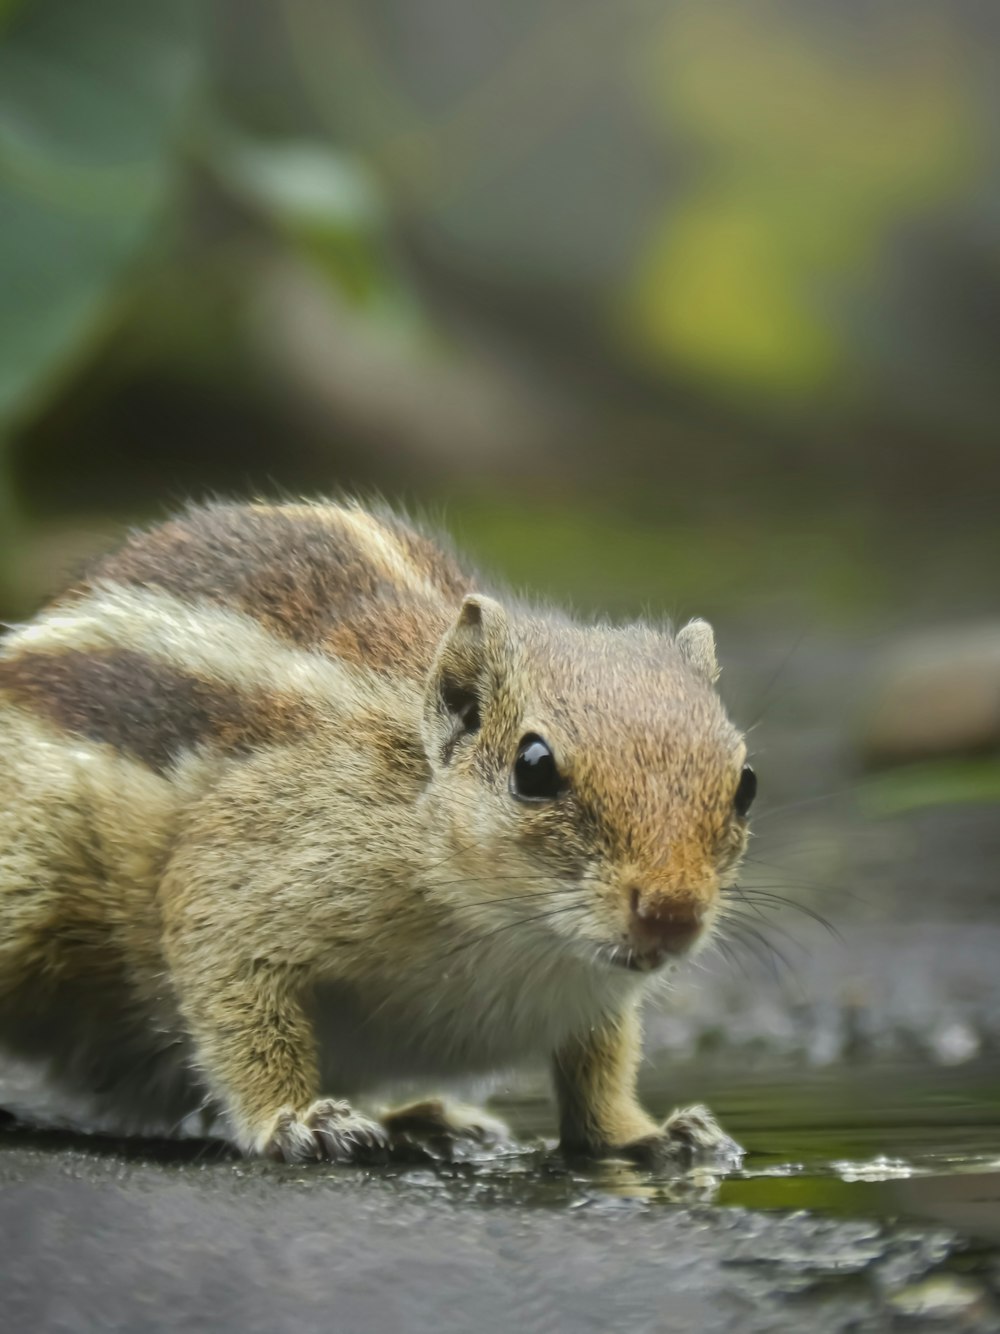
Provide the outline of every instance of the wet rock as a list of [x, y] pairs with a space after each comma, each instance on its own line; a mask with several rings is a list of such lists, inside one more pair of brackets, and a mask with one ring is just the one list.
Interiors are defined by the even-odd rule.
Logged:
[[980, 626], [944, 629], [905, 638], [888, 651], [876, 668], [870, 704], [862, 723], [859, 747], [866, 762], [873, 767], [951, 756], [971, 755], [1000, 747], [1000, 624], [988, 623]]
[[238, 1172], [228, 1163], [179, 1162], [169, 1166], [103, 1157], [83, 1158], [80, 1174], [68, 1174], [62, 1154], [12, 1149], [0, 1153], [0, 1234], [6, 1238], [0, 1273], [6, 1328], [83, 1334], [97, 1328], [168, 1334], [194, 1328], [246, 1334], [311, 1334], [334, 1329], [464, 1334], [468, 1331], [600, 1331], [619, 1329], [708, 1334], [802, 1334], [883, 1329], [883, 1297], [869, 1277], [873, 1266], [902, 1247], [908, 1260], [903, 1282], [916, 1282], [926, 1262], [948, 1257], [948, 1250], [875, 1223], [716, 1209], [663, 1207], [567, 1208], [563, 1198], [540, 1207], [529, 1198], [485, 1199], [464, 1189], [428, 1189], [423, 1181], [350, 1171], [294, 1177], [268, 1163]]
[[938, 1327], [953, 1330], [983, 1328], [983, 1322], [994, 1314], [991, 1299], [985, 1287], [975, 1280], [954, 1274], [940, 1274], [902, 1288], [888, 1297], [888, 1305], [897, 1316], [904, 1317], [908, 1326], [912, 1322], [924, 1328], [929, 1321]]

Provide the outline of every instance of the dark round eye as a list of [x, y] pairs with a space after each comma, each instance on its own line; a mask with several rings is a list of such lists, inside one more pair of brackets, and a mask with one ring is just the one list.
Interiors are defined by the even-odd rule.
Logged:
[[749, 766], [745, 766], [742, 770], [734, 798], [734, 807], [737, 814], [740, 818], [746, 818], [755, 797], [757, 789], [757, 779], [754, 770]]
[[564, 786], [550, 748], [540, 737], [534, 734], [527, 734], [520, 742], [511, 775], [510, 788], [512, 795], [522, 800], [531, 801], [551, 800], [559, 796]]

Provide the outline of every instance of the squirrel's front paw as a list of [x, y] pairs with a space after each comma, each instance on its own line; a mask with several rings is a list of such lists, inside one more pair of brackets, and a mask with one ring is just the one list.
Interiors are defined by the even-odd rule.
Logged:
[[315, 1101], [304, 1113], [297, 1113], [291, 1108], [282, 1109], [258, 1141], [257, 1150], [263, 1156], [285, 1162], [325, 1160], [337, 1162], [383, 1162], [388, 1159], [389, 1136], [380, 1124], [355, 1112], [347, 1102], [329, 1099]]
[[652, 1167], [672, 1167], [686, 1168], [695, 1163], [704, 1162], [727, 1168], [740, 1166], [744, 1152], [740, 1145], [723, 1131], [707, 1107], [696, 1105], [673, 1112], [656, 1133], [622, 1146], [618, 1151], [622, 1156]]

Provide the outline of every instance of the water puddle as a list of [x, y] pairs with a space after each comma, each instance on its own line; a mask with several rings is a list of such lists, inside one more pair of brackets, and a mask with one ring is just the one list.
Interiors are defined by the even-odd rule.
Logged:
[[[529, 1187], [529, 1162], [482, 1164], [491, 1179], [507, 1175], [512, 1192], [528, 1204], [542, 1204], [579, 1193], [577, 1202], [619, 1198], [658, 1203], [697, 1203], [765, 1210], [807, 1210], [833, 1216], [940, 1223], [966, 1234], [1000, 1241], [1000, 1072], [992, 1068], [859, 1069], [836, 1071], [724, 1076], [712, 1071], [655, 1071], [643, 1089], [647, 1105], [659, 1108], [703, 1099], [747, 1152], [740, 1170], [717, 1173], [706, 1167], [669, 1180], [621, 1163], [599, 1164], [585, 1171], [567, 1169], [560, 1189]], [[496, 1099], [493, 1105], [526, 1137], [551, 1135], [551, 1104], [540, 1094]]]
[[[554, 1150], [554, 1110], [544, 1081], [494, 1096], [488, 1105], [513, 1128], [519, 1144], [508, 1152], [469, 1149], [452, 1162], [426, 1161], [368, 1170], [391, 1188], [417, 1187], [482, 1203], [504, 1203], [531, 1208], [619, 1208], [684, 1204], [773, 1212], [806, 1211], [831, 1217], [938, 1224], [1000, 1246], [1000, 1069], [983, 1064], [956, 1068], [860, 1066], [820, 1070], [728, 1070], [664, 1065], [650, 1070], [642, 1090], [645, 1105], [660, 1112], [695, 1101], [706, 1102], [747, 1154], [738, 1170], [719, 1170], [707, 1164], [681, 1174], [661, 1175], [617, 1160], [584, 1166], [565, 1163]], [[0, 1138], [0, 1149], [57, 1151], [61, 1148], [177, 1169], [213, 1167], [246, 1176], [265, 1174], [304, 1183], [357, 1174], [354, 1168], [287, 1167], [238, 1161], [218, 1143], [127, 1140], [84, 1134], [63, 1119], [60, 1130], [31, 1132], [30, 1121]]]

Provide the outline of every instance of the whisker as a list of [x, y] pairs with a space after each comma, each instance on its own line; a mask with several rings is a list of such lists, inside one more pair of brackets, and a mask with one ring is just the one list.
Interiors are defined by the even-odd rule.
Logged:
[[[756, 909], [760, 903], [772, 908], [786, 907], [796, 910], [826, 929], [830, 934], [843, 945], [844, 939], [838, 929], [823, 915], [808, 905], [783, 895], [748, 887], [740, 895], [741, 901]], [[776, 929], [783, 930], [774, 923], [761, 911], [760, 916]]]
[[741, 973], [750, 981], [751, 975], [743, 956], [748, 956], [754, 964], [780, 983], [781, 978], [773, 952], [764, 940], [750, 939], [734, 929], [727, 937], [727, 943], [730, 947], [732, 955], [739, 963]]
[[762, 934], [766, 930], [778, 936], [801, 952], [808, 954], [810, 949], [790, 930], [773, 919], [759, 912], [751, 919], [741, 912], [738, 907], [734, 908], [730, 904], [725, 911], [725, 919], [733, 921], [752, 928]]
[[730, 966], [736, 966], [745, 979], [750, 980], [745, 963], [733, 946], [733, 942], [723, 935], [720, 928], [713, 938], [712, 943]]
[[[845, 898], [866, 906], [870, 903], [869, 899], [839, 882], [824, 882], [799, 876], [794, 870], [763, 862], [759, 859], [747, 856], [745, 860], [745, 865], [751, 868], [758, 867], [771, 873], [776, 871], [782, 874], [782, 880], [760, 884], [759, 888], [766, 890], [786, 890], [794, 892], [802, 889], [829, 897], [834, 897], [839, 901]], [[752, 882], [744, 887], [751, 891], [759, 887]]]
[[[766, 950], [768, 954], [780, 960], [790, 974], [795, 975], [795, 968], [788, 956], [755, 925], [735, 912], [727, 915], [726, 920], [731, 930], [746, 938], [746, 943], [754, 941]], [[783, 934], [794, 944], [800, 944], [785, 931]], [[781, 980], [776, 969], [774, 973], [776, 980]]]
[[857, 790], [857, 783], [828, 792], [796, 800], [780, 806], [767, 808], [754, 816], [753, 822], [755, 826], [767, 820], [804, 807], [824, 802], [831, 802], [843, 796], [855, 794]]
[[489, 931], [477, 934], [458, 942], [445, 956], [449, 958], [460, 951], [482, 943], [506, 931], [524, 926], [536, 921], [550, 919], [568, 912], [579, 911], [580, 905], [576, 904], [566, 906], [503, 924]]
[[[425, 908], [446, 915], [468, 909], [481, 907], [502, 906], [511, 903], [557, 897], [575, 896], [584, 902], [588, 896], [586, 890], [576, 887], [566, 887], [515, 895], [498, 896], [489, 898], [463, 901], [455, 903], [424, 903]], [[453, 883], [461, 884], [466, 883], [461, 881]]]
[[[733, 933], [729, 938], [731, 944], [739, 949], [746, 951], [764, 971], [780, 984], [781, 975], [775, 963], [773, 954], [769, 947], [761, 948], [761, 942], [749, 940], [742, 935]], [[750, 978], [745, 966], [741, 968], [744, 976]]]

